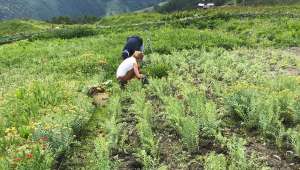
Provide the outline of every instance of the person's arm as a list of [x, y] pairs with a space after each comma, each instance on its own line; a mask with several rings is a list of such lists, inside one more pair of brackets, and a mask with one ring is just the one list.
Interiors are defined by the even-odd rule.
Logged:
[[137, 78], [140, 79], [141, 79], [143, 75], [141, 73], [140, 75], [138, 64], [136, 63], [134, 63], [133, 70], [134, 68], [134, 72]]

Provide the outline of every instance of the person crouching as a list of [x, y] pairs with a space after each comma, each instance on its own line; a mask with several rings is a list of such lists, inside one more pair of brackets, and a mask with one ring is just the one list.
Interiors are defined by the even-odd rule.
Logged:
[[143, 60], [144, 54], [140, 51], [135, 51], [133, 55], [130, 57], [125, 59], [119, 66], [117, 70], [116, 76], [120, 84], [121, 88], [124, 88], [128, 81], [135, 77], [139, 79], [141, 79], [144, 77], [143, 74], [140, 73], [140, 67], [139, 63]]

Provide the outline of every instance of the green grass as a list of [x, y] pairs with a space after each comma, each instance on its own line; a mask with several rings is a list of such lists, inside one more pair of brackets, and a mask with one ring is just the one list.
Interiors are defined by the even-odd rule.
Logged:
[[5, 21], [1, 21], [0, 28], [0, 36], [3, 35], [7, 35], [20, 33], [29, 32], [36, 32], [44, 30], [51, 28], [51, 25], [45, 22], [32, 20], [9, 20]]
[[[96, 25], [110, 25], [140, 23], [146, 21], [166, 20], [171, 21], [180, 18], [201, 15], [209, 16], [208, 20], [201, 21], [175, 22], [162, 26], [154, 26], [146, 29], [138, 27], [94, 30], [95, 26], [88, 26], [94, 33], [87, 36], [76, 37], [77, 33], [68, 28], [69, 34], [37, 38], [31, 41], [25, 40], [0, 46], [0, 158], [1, 168], [26, 169], [51, 169], [61, 155], [76, 165], [84, 167], [96, 167], [106, 169], [124, 165], [124, 160], [113, 154], [128, 155], [140, 161], [146, 169], [165, 167], [169, 169], [186, 168], [193, 162], [199, 162], [209, 169], [221, 169], [221, 167], [250, 169], [254, 166], [259, 169], [265, 167], [263, 163], [253, 157], [259, 150], [249, 154], [245, 151], [249, 140], [243, 136], [255, 131], [255, 138], [263, 140], [268, 145], [275, 145], [276, 151], [284, 153], [289, 146], [299, 157], [299, 125], [300, 121], [299, 108], [300, 81], [299, 76], [286, 76], [286, 69], [299, 67], [300, 63], [286, 48], [292, 46], [299, 46], [299, 22], [292, 16], [300, 11], [299, 6], [283, 6], [285, 7], [233, 8], [220, 8], [204, 11], [189, 11], [164, 15], [151, 13], [133, 14], [104, 18]], [[145, 65], [142, 70], [148, 74], [150, 85], [142, 87], [138, 81], [131, 81], [125, 91], [120, 91], [115, 76], [116, 69], [121, 61], [120, 52], [127, 37], [134, 34], [142, 36], [147, 44], [150, 37], [152, 50], [146, 49]], [[113, 83], [108, 89], [111, 97], [104, 108], [96, 108], [91, 105], [92, 101], [85, 93], [90, 86], [98, 84], [111, 79]], [[32, 32], [47, 28], [47, 26], [34, 21], [8, 21], [4, 24], [9, 26], [0, 29], [5, 34], [27, 31]], [[90, 161], [79, 164], [83, 160], [75, 157], [77, 150], [71, 147], [83, 144], [84, 153]], [[224, 153], [216, 153], [213, 147], [208, 153], [203, 152], [202, 147], [208, 139]], [[19, 24], [25, 22], [33, 23], [8, 33], [11, 26], [10, 22]], [[224, 129], [238, 129], [229, 135], [224, 133]], [[170, 140], [174, 146], [165, 146], [163, 139]], [[241, 12], [254, 15], [239, 18]], [[85, 143], [84, 136], [79, 132], [89, 132]], [[277, 11], [288, 15], [278, 16]], [[259, 17], [257, 13], [269, 14]]]

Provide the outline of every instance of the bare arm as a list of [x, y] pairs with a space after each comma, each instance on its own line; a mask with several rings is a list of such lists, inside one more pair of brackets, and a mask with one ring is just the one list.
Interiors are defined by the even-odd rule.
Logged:
[[139, 71], [138, 64], [136, 63], [134, 63], [134, 68], [133, 66], [134, 72], [137, 78], [141, 79], [142, 78], [142, 74], [139, 73]]

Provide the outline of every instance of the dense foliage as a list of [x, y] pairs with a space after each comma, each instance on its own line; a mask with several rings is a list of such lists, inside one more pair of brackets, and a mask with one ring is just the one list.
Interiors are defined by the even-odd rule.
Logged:
[[200, 3], [206, 4], [209, 3], [213, 3], [217, 6], [228, 5], [273, 5], [282, 5], [295, 4], [300, 2], [297, 0], [199, 0], [170, 0], [170, 1], [162, 6], [156, 6], [155, 9], [156, 11], [161, 12], [167, 12], [178, 11], [183, 10], [201, 8], [197, 6], [199, 2]]
[[53, 17], [60, 16], [68, 16], [74, 18], [86, 15], [89, 16], [102, 16], [132, 11], [144, 8], [160, 2], [160, 0], [84, 0], [86, 1], [78, 0], [72, 0], [71, 2], [67, 0], [53, 0], [49, 1], [43, 0], [29, 0], [25, 1], [21, 0], [16, 0], [10, 1], [4, 0], [0, 0], [0, 19], [26, 18], [37, 19], [49, 20]]

